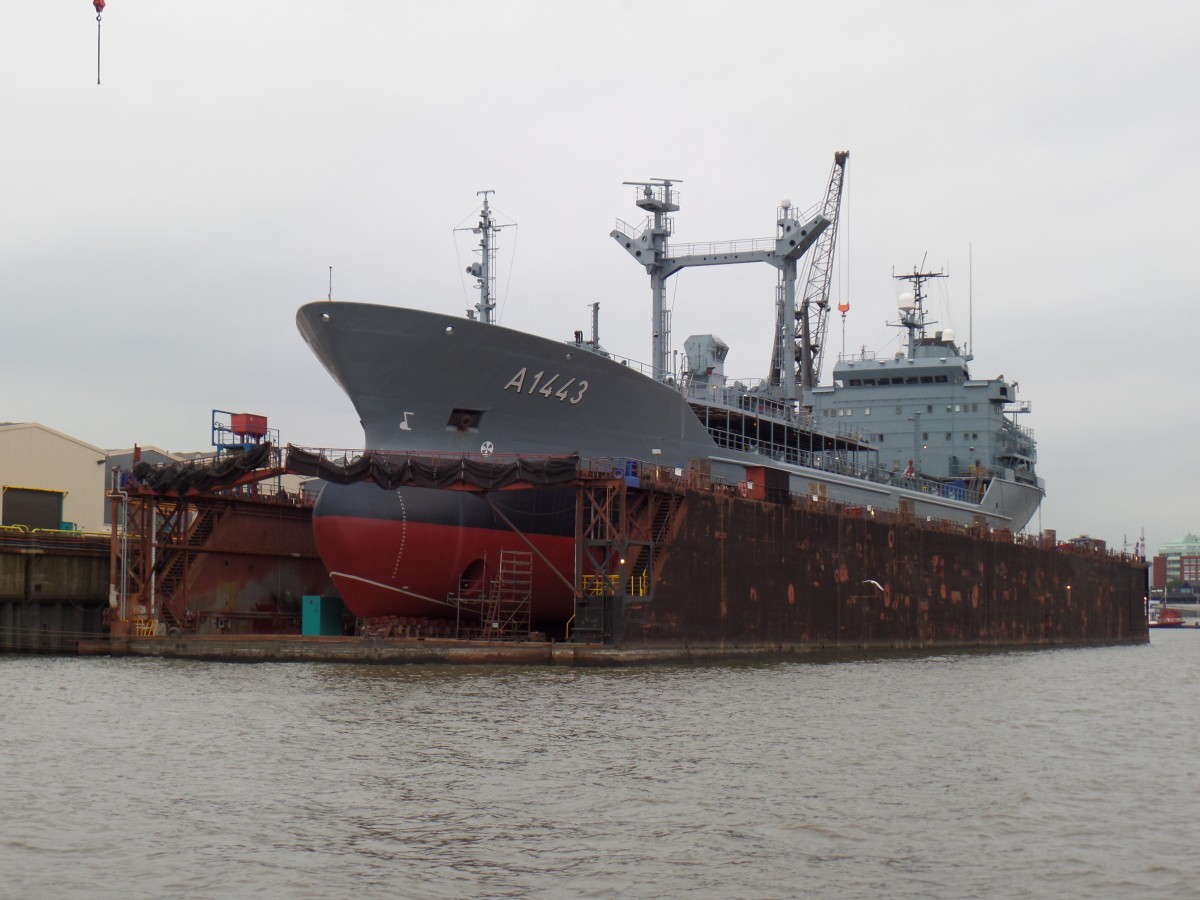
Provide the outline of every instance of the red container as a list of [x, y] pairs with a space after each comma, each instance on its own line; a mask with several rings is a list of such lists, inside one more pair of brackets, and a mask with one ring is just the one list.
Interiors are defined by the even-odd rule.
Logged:
[[267, 432], [267, 418], [263, 416], [243, 413], [233, 413], [231, 417], [231, 431], [235, 434], [241, 436], [266, 437]]

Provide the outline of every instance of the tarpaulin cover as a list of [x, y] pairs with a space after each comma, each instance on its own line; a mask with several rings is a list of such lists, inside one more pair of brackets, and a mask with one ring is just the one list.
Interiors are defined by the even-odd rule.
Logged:
[[449, 488], [464, 484], [486, 490], [496, 490], [522, 484], [534, 486], [558, 485], [572, 482], [579, 473], [579, 458], [577, 454], [561, 457], [534, 459], [519, 458], [505, 461], [482, 461], [464, 457], [440, 458], [395, 451], [367, 451], [349, 460], [332, 460], [317, 452], [288, 445], [287, 472], [341, 484], [368, 480], [388, 490], [407, 485], [431, 488]]
[[228, 455], [215, 462], [197, 463], [173, 463], [156, 466], [146, 462], [139, 462], [134, 465], [132, 473], [137, 482], [160, 494], [171, 493], [184, 494], [190, 490], [203, 491], [236, 483], [245, 474], [270, 464], [272, 447], [269, 443], [263, 443], [241, 453]]

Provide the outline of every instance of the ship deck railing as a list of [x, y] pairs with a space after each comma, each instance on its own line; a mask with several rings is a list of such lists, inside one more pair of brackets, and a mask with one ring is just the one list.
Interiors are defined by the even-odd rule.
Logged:
[[774, 252], [778, 244], [774, 238], [752, 238], [720, 241], [681, 243], [671, 243], [666, 250], [671, 258], [686, 257], [709, 257], [734, 256], [746, 253]]
[[608, 358], [617, 363], [650, 378], [655, 378], [655, 373], [653, 367], [649, 365], [631, 358], [621, 356], [616, 354], [608, 353]]
[[[1033, 429], [1027, 426], [1020, 425], [1010, 420], [1005, 420], [1002, 433], [1002, 439], [1014, 443], [1025, 443], [1034, 441], [1035, 434]], [[1021, 437], [1019, 439], [1012, 436], [1014, 432]]]
[[870, 362], [875, 361], [877, 357], [874, 351], [863, 350], [861, 353], [839, 353], [837, 361], [850, 363], [855, 362]]

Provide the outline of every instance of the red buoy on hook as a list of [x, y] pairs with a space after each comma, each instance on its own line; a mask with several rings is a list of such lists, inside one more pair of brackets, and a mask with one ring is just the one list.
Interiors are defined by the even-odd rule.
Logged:
[[106, 0], [93, 0], [93, 5], [96, 11], [97, 31], [97, 84], [100, 85], [100, 35], [101, 19], [103, 11], [106, 5]]

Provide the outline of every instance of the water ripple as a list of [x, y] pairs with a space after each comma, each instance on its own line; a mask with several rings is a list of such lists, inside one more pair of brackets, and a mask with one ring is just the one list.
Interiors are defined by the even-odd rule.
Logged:
[[1200, 716], [1200, 634], [1163, 633], [1148, 647], [906, 657], [859, 662], [597, 670], [315, 665], [221, 665], [181, 661], [0, 658], [0, 895], [18, 897], [528, 897], [774, 897], [811, 895], [849, 897], [1177, 897], [1193, 893], [1187, 846], [1200, 804], [1186, 788]]

